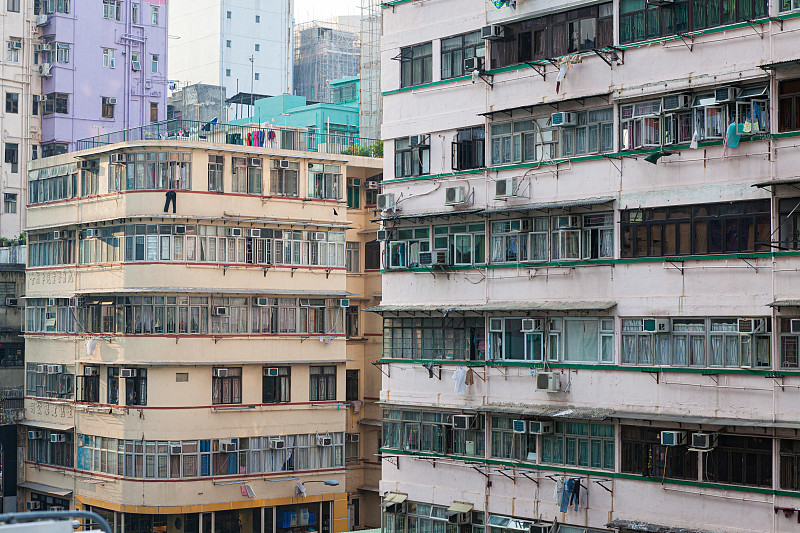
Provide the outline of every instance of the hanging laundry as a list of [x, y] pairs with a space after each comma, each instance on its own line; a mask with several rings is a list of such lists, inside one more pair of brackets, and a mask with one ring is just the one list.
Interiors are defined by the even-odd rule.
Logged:
[[558, 73], [556, 80], [556, 93], [559, 94], [561, 82], [565, 79], [567, 71], [569, 67], [568, 63], [563, 63], [565, 64], [560, 65]]
[[565, 513], [569, 509], [570, 501], [571, 496], [574, 489], [575, 479], [569, 477], [564, 483], [560, 501], [560, 512]]
[[95, 351], [98, 341], [98, 340], [94, 338], [89, 338], [91, 339], [86, 339], [86, 354], [89, 355], [93, 355]]
[[572, 481], [574, 482], [573, 485], [572, 491], [571, 491], [569, 504], [572, 504], [574, 500], [574, 510], [578, 511], [580, 495], [580, 490], [581, 488], [580, 479], [575, 477]]
[[466, 369], [463, 367], [458, 367], [455, 371], [452, 378], [455, 382], [454, 389], [454, 393], [458, 394], [462, 394], [466, 393], [466, 385], [465, 381], [466, 375]]
[[696, 149], [698, 148], [699, 138], [699, 133], [696, 127], [690, 144], [690, 149]]
[[470, 367], [467, 372], [466, 374], [465, 383], [467, 385], [473, 385], [474, 383], [474, 372]]
[[428, 375], [429, 379], [430, 379], [434, 377], [434, 365], [432, 362], [428, 362], [423, 364], [424, 368], [426, 368], [428, 372]]
[[570, 54], [572, 55], [567, 55], [560, 58], [557, 63], [559, 70], [556, 80], [556, 93], [558, 94], [560, 90], [561, 82], [565, 79], [568, 69], [571, 64], [578, 64], [582, 61], [581, 57], [577, 54]]
[[559, 505], [561, 501], [562, 492], [563, 490], [565, 477], [557, 478], [554, 493], [554, 504]]

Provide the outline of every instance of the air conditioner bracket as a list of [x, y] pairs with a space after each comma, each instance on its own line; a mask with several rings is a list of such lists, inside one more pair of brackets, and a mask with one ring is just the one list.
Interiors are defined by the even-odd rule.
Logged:
[[538, 74], [542, 77], [543, 81], [546, 81], [546, 66], [544, 65], [540, 65], [527, 61], [525, 61], [526, 64]]
[[375, 367], [384, 375], [388, 378], [392, 377], [390, 376], [390, 371], [384, 371], [382, 367], [383, 363], [379, 361], [373, 361], [371, 364]]
[[785, 391], [785, 376], [775, 373], [771, 373], [764, 376], [768, 379], [772, 379], [775, 385], [779, 386], [782, 392]]
[[[747, 19], [749, 20], [745, 20], [745, 21], [755, 32], [762, 40], [764, 35], [763, 27], [763, 23], [756, 22], [756, 21], [752, 19]], [[757, 29], [756, 25], [757, 23], [758, 27]], [[760, 29], [761, 31], [758, 30]]]
[[[595, 53], [599, 57], [613, 70], [613, 62], [619, 62], [620, 64], [624, 64], [624, 51], [618, 49], [613, 47], [601, 49], [592, 49], [591, 51]], [[622, 53], [621, 57], [618, 51]]]

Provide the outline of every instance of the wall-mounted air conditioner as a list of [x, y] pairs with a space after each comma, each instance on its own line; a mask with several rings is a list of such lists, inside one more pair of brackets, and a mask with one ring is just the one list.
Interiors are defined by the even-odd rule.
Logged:
[[552, 434], [554, 430], [554, 426], [553, 422], [548, 422], [532, 421], [528, 423], [528, 425], [530, 434]]
[[120, 371], [120, 377], [123, 378], [132, 378], [134, 373], [133, 369], [127, 368], [122, 368]]
[[350, 300], [348, 299], [340, 299], [339, 304], [340, 307], [343, 308], [349, 308], [350, 306]]
[[560, 392], [560, 374], [553, 372], [538, 372], [535, 374], [536, 386], [536, 391], [555, 392]]
[[114, 153], [112, 154], [111, 155], [111, 163], [125, 163], [126, 161], [126, 155], [123, 153]]
[[31, 440], [38, 440], [43, 438], [43, 432], [41, 431], [33, 430], [29, 430], [28, 433], [28, 439]]
[[449, 264], [448, 259], [448, 254], [446, 250], [437, 250], [433, 251], [419, 252], [419, 266], [444, 266]]
[[6, 298], [5, 303], [6, 307], [17, 307], [18, 305], [18, 299], [14, 298]]
[[214, 378], [223, 378], [228, 377], [228, 369], [226, 368], [216, 368], [211, 371]]
[[377, 198], [377, 209], [382, 211], [393, 210], [395, 209], [395, 195], [392, 193], [385, 193], [383, 194], [379, 194]]
[[484, 72], [484, 58], [480, 57], [474, 57], [470, 58], [464, 58], [464, 73], [470, 73], [475, 71]]
[[766, 333], [766, 320], [762, 318], [760, 320], [759, 318], [753, 319], [748, 318], [746, 319], [740, 319], [737, 321], [738, 329], [739, 333], [744, 334], [749, 334]]
[[44, 26], [48, 24], [49, 18], [47, 14], [41, 14], [36, 17], [36, 25], [39, 27]]
[[466, 187], [462, 186], [455, 186], [451, 187], [445, 187], [445, 205], [455, 205], [465, 203], [466, 199]]
[[517, 195], [518, 178], [516, 177], [499, 178], [495, 182], [495, 197], [496, 199], [512, 197]]
[[390, 230], [378, 230], [377, 233], [377, 240], [383, 242], [391, 240], [393, 237], [393, 232]]
[[42, 502], [38, 501], [28, 501], [27, 503], [26, 501], [26, 506], [27, 510], [40, 510], [42, 507]]
[[39, 65], [39, 75], [42, 77], [50, 77], [51, 75], [51, 64], [47, 63], [42, 63], [44, 64]]
[[521, 332], [543, 331], [543, 319], [522, 319]]
[[647, 332], [662, 333], [667, 333], [671, 331], [670, 320], [666, 318], [648, 318], [643, 320], [643, 330]]
[[215, 306], [212, 310], [212, 315], [215, 316], [227, 316], [229, 315], [229, 311], [228, 307], [224, 306]]
[[704, 433], [691, 433], [691, 448], [696, 450], [705, 451], [711, 450], [717, 446], [718, 438], [716, 434]]
[[317, 435], [316, 438], [316, 443], [318, 447], [325, 447], [332, 446], [332, 437], [325, 435]]
[[512, 429], [514, 433], [527, 433], [527, 420], [516, 419], [512, 421]]
[[51, 433], [50, 438], [50, 442], [53, 443], [61, 443], [66, 442], [66, 436], [65, 434], [57, 433]]
[[496, 25], [491, 25], [482, 27], [481, 32], [481, 38], [487, 40], [499, 40], [504, 38], [504, 26], [500, 25]]
[[287, 160], [279, 160], [278, 163], [279, 168], [285, 168], [283, 169], [289, 168], [290, 165], [288, 164], [291, 163]]
[[675, 111], [688, 108], [691, 101], [691, 95], [687, 94], [673, 94], [662, 97], [662, 111], [666, 112]]
[[221, 452], [226, 453], [233, 453], [237, 452], [237, 443], [232, 441], [220, 441], [220, 448]]
[[800, 319], [791, 319], [790, 322], [790, 331], [791, 333], [800, 334]]
[[264, 367], [263, 372], [264, 376], [271, 377], [277, 377], [279, 374], [279, 369], [276, 367]]
[[453, 415], [452, 419], [453, 429], [460, 430], [466, 430], [471, 428], [473, 424], [475, 417], [474, 415]]
[[261, 167], [263, 161], [259, 158], [249, 158], [248, 161], [249, 166], [254, 167]]
[[676, 446], [685, 445], [687, 442], [687, 431], [661, 431], [660, 436], [660, 444], [664, 446]]
[[285, 440], [281, 439], [274, 438], [269, 440], [269, 448], [272, 449], [284, 449], [285, 447]]
[[731, 87], [722, 87], [714, 90], [716, 104], [717, 103], [726, 103], [734, 101], [736, 96], [737, 90]]
[[351, 442], [356, 443], [360, 441], [360, 434], [358, 433], [351, 433], [346, 435], [346, 437], [347, 441]]
[[556, 112], [551, 115], [551, 125], [554, 127], [564, 127], [575, 126], [577, 123], [577, 117], [575, 113], [569, 112]]
[[581, 227], [581, 217], [573, 215], [566, 215], [562, 216], [558, 216], [556, 219], [556, 227], [560, 229], [571, 228], [577, 228]]

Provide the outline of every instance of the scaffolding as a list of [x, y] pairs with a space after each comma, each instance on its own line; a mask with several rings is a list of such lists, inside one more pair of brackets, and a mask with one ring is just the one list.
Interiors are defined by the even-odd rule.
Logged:
[[349, 23], [348, 17], [340, 17], [334, 21], [313, 21], [295, 26], [294, 83], [294, 92], [312, 102], [331, 102], [331, 92], [330, 81], [358, 75], [360, 67], [360, 45], [358, 28]]
[[380, 0], [362, 0], [361, 7], [360, 33], [361, 39], [361, 64], [359, 125], [360, 135], [376, 139], [381, 138], [382, 110], [382, 98], [380, 85], [381, 65], [381, 47], [382, 23]]

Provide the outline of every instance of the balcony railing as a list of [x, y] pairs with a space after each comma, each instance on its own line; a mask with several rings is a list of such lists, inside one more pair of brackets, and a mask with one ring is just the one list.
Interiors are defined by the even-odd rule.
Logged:
[[342, 132], [319, 132], [312, 128], [304, 129], [281, 127], [270, 124], [262, 126], [243, 126], [224, 123], [211, 123], [189, 120], [178, 119], [154, 123], [139, 127], [99, 135], [77, 141], [77, 150], [89, 149], [119, 143], [144, 140], [185, 141], [194, 141], [323, 153], [328, 154], [359, 155], [374, 157], [383, 157], [383, 144], [377, 139], [369, 139]]
[[27, 245], [14, 245], [10, 246], [0, 247], [0, 264], [26, 264], [27, 260]]

